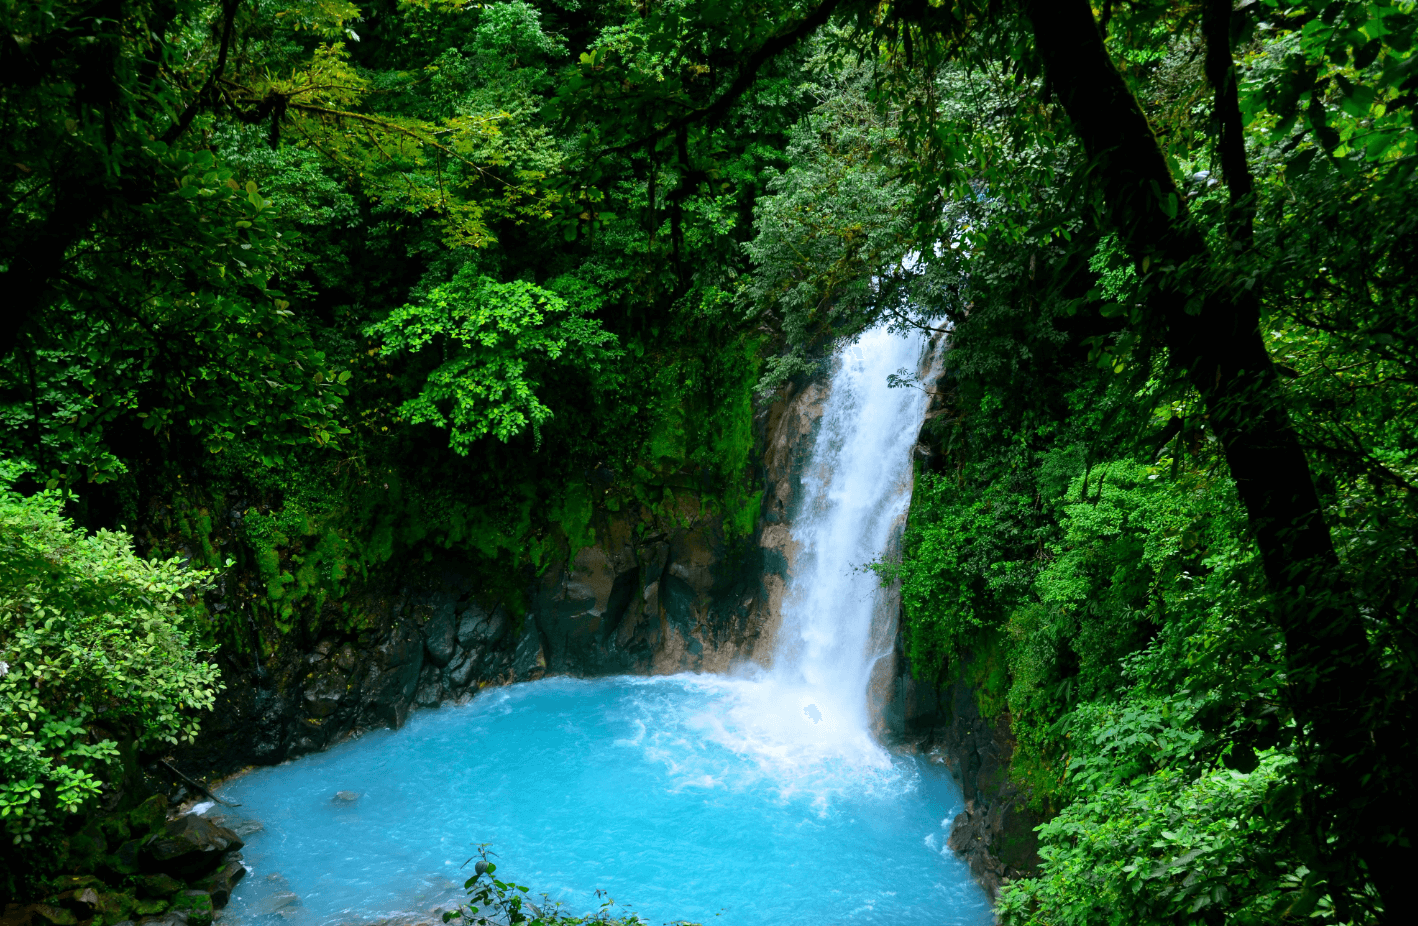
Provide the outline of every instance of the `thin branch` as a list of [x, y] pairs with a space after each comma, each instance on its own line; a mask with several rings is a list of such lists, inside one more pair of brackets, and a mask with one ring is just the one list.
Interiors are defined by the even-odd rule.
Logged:
[[178, 118], [162, 137], [162, 141], [170, 144], [185, 132], [200, 109], [204, 101], [210, 94], [216, 82], [221, 78], [225, 68], [234, 26], [234, 19], [242, 0], [224, 0], [222, 9], [223, 17], [223, 28], [218, 61], [201, 88], [185, 108]]
[[671, 121], [648, 135], [631, 142], [603, 150], [604, 155], [621, 153], [652, 144], [660, 139], [702, 122], [714, 123], [721, 119], [738, 99], [752, 87], [761, 68], [778, 55], [792, 47], [826, 23], [839, 4], [840, 0], [824, 0], [815, 10], [793, 27], [770, 38], [748, 56], [738, 75], [725, 92], [710, 104]]

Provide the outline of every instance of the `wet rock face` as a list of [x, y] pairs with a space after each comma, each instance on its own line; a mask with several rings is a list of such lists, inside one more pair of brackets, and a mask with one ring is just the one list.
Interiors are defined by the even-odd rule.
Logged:
[[625, 673], [722, 672], [743, 659], [770, 659], [780, 602], [792, 553], [786, 525], [825, 396], [825, 387], [805, 380], [786, 388], [754, 414], [764, 493], [761, 528], [750, 538], [726, 538], [720, 516], [701, 509], [697, 495], [677, 490], [668, 497], [671, 511], [596, 511], [593, 516], [594, 544], [580, 549], [549, 545], [550, 560], [537, 570], [525, 566], [524, 614], [508, 610], [476, 577], [471, 564], [448, 552], [398, 579], [403, 584], [344, 601], [339, 606], [357, 629], [301, 645], [295, 632], [269, 657], [223, 651], [226, 692], [204, 724], [200, 741], [178, 759], [187, 767], [221, 774], [250, 764], [272, 764], [320, 750], [366, 729], [403, 726], [411, 710], [472, 697], [481, 687], [562, 674], [584, 677]]
[[456, 636], [459, 624], [455, 611], [456, 602], [445, 602], [435, 612], [423, 629], [426, 656], [433, 665], [440, 667], [446, 666], [454, 654], [458, 644]]
[[1034, 828], [1040, 822], [1027, 806], [1026, 796], [1009, 779], [1009, 768], [1014, 749], [1008, 714], [991, 723], [980, 715], [969, 686], [958, 680], [938, 691], [929, 681], [913, 677], [898, 640], [897, 653], [898, 674], [887, 717], [891, 732], [899, 738], [920, 740], [928, 746], [930, 761], [946, 766], [960, 785], [966, 801], [965, 809], [951, 824], [948, 846], [968, 863], [974, 876], [994, 902], [1004, 881], [1036, 876], [1040, 862]]
[[228, 852], [240, 850], [245, 844], [240, 837], [227, 828], [212, 823], [201, 816], [189, 814], [168, 823], [158, 836], [143, 846], [143, 863], [145, 868], [181, 879], [196, 877], [217, 867]]
[[475, 603], [469, 603], [461, 615], [457, 625], [455, 639], [458, 646], [465, 651], [473, 651], [495, 646], [502, 640], [508, 628], [509, 621], [506, 609], [499, 605], [489, 612]]
[[233, 889], [246, 875], [245, 866], [239, 861], [232, 860], [228, 862], [211, 875], [197, 882], [196, 888], [209, 894], [214, 907], [219, 908], [226, 906]]

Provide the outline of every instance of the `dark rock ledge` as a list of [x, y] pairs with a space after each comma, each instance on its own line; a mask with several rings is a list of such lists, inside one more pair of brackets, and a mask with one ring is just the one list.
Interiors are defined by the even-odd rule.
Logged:
[[888, 729], [899, 740], [913, 743], [933, 761], [945, 765], [960, 785], [965, 799], [965, 810], [954, 818], [946, 844], [965, 861], [993, 904], [1005, 882], [1036, 876], [1040, 862], [1034, 828], [1041, 822], [1029, 808], [1026, 794], [1008, 777], [1014, 746], [1007, 715], [992, 723], [981, 716], [969, 686], [958, 680], [940, 689], [911, 675], [898, 638], [896, 685], [887, 712]]
[[233, 888], [247, 874], [239, 851], [245, 846], [241, 837], [220, 818], [208, 818], [194, 814], [175, 816], [165, 795], [153, 795], [131, 810], [96, 818], [69, 839], [70, 862], [76, 868], [87, 873], [58, 878], [55, 891], [37, 903], [7, 906], [3, 914], [3, 926], [100, 926], [105, 923], [132, 926], [211, 926], [216, 912], [226, 905]]

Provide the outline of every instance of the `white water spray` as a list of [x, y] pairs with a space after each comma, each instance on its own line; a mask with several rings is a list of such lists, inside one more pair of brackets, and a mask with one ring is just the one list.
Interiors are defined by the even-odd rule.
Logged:
[[903, 369], [924, 381], [935, 371], [937, 352], [922, 333], [894, 334], [877, 327], [837, 353], [818, 430], [805, 469], [801, 500], [790, 527], [794, 550], [771, 669], [744, 692], [727, 725], [710, 720], [711, 737], [743, 755], [751, 754], [779, 769], [796, 766], [822, 785], [820, 763], [825, 759], [889, 769], [890, 758], [874, 739], [869, 693], [874, 666], [891, 651], [895, 596], [867, 566], [882, 559], [899, 536], [910, 499], [912, 476], [911, 452], [930, 401], [923, 388], [890, 388], [889, 376]]

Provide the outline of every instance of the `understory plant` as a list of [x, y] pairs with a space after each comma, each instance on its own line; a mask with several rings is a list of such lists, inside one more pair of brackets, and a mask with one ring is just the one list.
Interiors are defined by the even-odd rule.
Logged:
[[[578, 916], [563, 910], [563, 902], [551, 900], [545, 893], [534, 900], [527, 886], [501, 880], [495, 876], [497, 864], [490, 860], [487, 845], [480, 845], [473, 876], [465, 880], [468, 902], [444, 912], [442, 918], [444, 923], [456, 922], [470, 926], [578, 926], [582, 924], [605, 924], [609, 926], [647, 926], [647, 922], [637, 913], [616, 914], [614, 900], [599, 890], [595, 893], [603, 902], [595, 912]], [[686, 922], [677, 922], [668, 926], [697, 926]]]
[[0, 472], [0, 819], [6, 839], [0, 853], [11, 878], [16, 870], [8, 856], [36, 858], [58, 852], [65, 818], [91, 809], [106, 789], [118, 785], [139, 751], [157, 750], [195, 737], [201, 712], [210, 709], [221, 683], [202, 629], [197, 593], [206, 588], [211, 572], [188, 568], [176, 558], [152, 562], [134, 553], [132, 537], [121, 531], [84, 532], [62, 513], [63, 499], [55, 490], [25, 496], [13, 489], [17, 468], [8, 464]]

